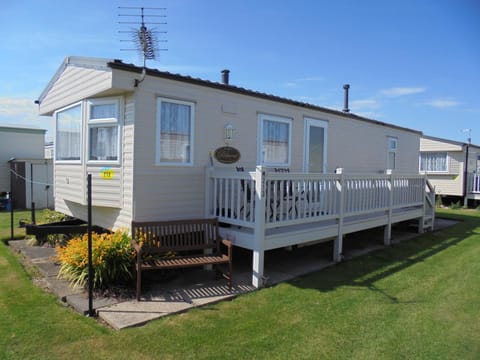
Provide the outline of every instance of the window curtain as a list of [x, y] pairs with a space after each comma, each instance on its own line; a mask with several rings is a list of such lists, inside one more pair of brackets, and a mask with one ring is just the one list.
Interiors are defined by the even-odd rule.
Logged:
[[279, 164], [288, 164], [289, 146], [289, 125], [286, 123], [268, 120], [264, 120], [263, 125], [263, 148], [262, 150], [264, 163]]
[[82, 122], [81, 109], [81, 105], [79, 105], [57, 113], [56, 152], [56, 160], [80, 160], [81, 146], [81, 126]]
[[106, 127], [90, 127], [90, 137], [89, 139], [90, 143], [90, 160], [118, 160], [118, 126], [112, 126]]
[[437, 153], [433, 152], [431, 153], [422, 153], [420, 159], [420, 171], [443, 172], [447, 171], [447, 153]]
[[191, 107], [187, 105], [161, 101], [160, 128], [160, 162], [175, 162], [186, 163], [190, 162], [190, 153], [191, 117]]

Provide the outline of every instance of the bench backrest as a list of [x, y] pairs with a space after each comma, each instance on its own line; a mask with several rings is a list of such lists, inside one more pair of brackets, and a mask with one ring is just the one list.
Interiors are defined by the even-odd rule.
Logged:
[[132, 222], [132, 237], [138, 244], [142, 244], [142, 252], [157, 252], [161, 253], [166, 252], [173, 251], [177, 252], [182, 251], [193, 251], [209, 249], [219, 249], [219, 233], [218, 222], [215, 217], [214, 219], [197, 219], [149, 222]]

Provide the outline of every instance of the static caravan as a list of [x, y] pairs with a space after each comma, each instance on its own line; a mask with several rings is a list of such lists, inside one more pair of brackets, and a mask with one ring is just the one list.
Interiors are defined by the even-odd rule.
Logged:
[[[57, 210], [82, 219], [86, 219], [86, 176], [93, 174], [93, 216], [95, 224], [107, 228], [129, 227], [132, 221], [167, 220], [217, 216], [226, 226], [223, 234], [232, 238], [235, 245], [254, 250], [256, 259], [255, 284], [260, 278], [261, 257], [266, 250], [322, 238], [327, 239], [367, 227], [384, 226], [411, 218], [425, 220], [425, 177], [417, 175], [420, 132], [350, 114], [246, 89], [229, 84], [227, 71], [223, 72], [222, 81], [212, 82], [151, 69], [145, 69], [116, 60], [69, 57], [64, 62], [39, 98], [40, 114], [53, 116], [56, 122], [55, 159], [55, 206]], [[359, 215], [377, 214], [374, 221], [362, 222]], [[340, 259], [342, 243], [337, 243], [335, 256]], [[327, 226], [329, 230], [322, 234], [319, 225]], [[411, 212], [399, 214], [403, 205]]]
[[420, 142], [420, 152], [419, 167], [420, 171], [427, 174], [431, 184], [435, 187], [437, 195], [458, 197], [463, 199], [465, 203], [469, 200], [480, 200], [480, 146], [446, 139], [427, 136], [422, 136]]
[[0, 125], [0, 193], [9, 191], [10, 187], [10, 174], [8, 161], [12, 159], [43, 159], [44, 151], [45, 136], [46, 130], [44, 129], [28, 127], [24, 127], [16, 125]]

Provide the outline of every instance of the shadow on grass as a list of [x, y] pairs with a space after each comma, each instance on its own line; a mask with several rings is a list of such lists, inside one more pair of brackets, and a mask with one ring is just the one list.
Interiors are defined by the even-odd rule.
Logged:
[[470, 219], [464, 216], [459, 215], [454, 217], [448, 216], [449, 219], [463, 220], [463, 222], [447, 229], [431, 233], [427, 233], [387, 248], [380, 249], [321, 271], [294, 279], [288, 283], [298, 288], [313, 289], [324, 292], [331, 291], [341, 287], [349, 286], [359, 288], [366, 288], [380, 294], [393, 303], [399, 303], [398, 299], [376, 286], [376, 282], [408, 268], [429, 258], [463, 241], [470, 236], [478, 234], [479, 221], [478, 216], [474, 216]]

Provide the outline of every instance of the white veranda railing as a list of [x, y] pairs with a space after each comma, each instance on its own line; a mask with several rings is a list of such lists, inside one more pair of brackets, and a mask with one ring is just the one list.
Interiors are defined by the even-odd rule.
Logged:
[[[427, 185], [426, 175], [392, 175], [370, 174], [366, 175], [291, 173], [275, 173], [264, 167], [258, 167], [254, 172], [241, 172], [211, 168], [207, 169], [206, 194], [206, 216], [217, 216], [221, 222], [254, 228], [256, 220], [261, 221], [267, 228], [284, 226], [379, 212], [386, 212], [420, 205], [435, 211], [431, 205], [435, 203], [432, 187]], [[256, 219], [258, 205], [263, 211], [259, 213], [264, 215]]]

